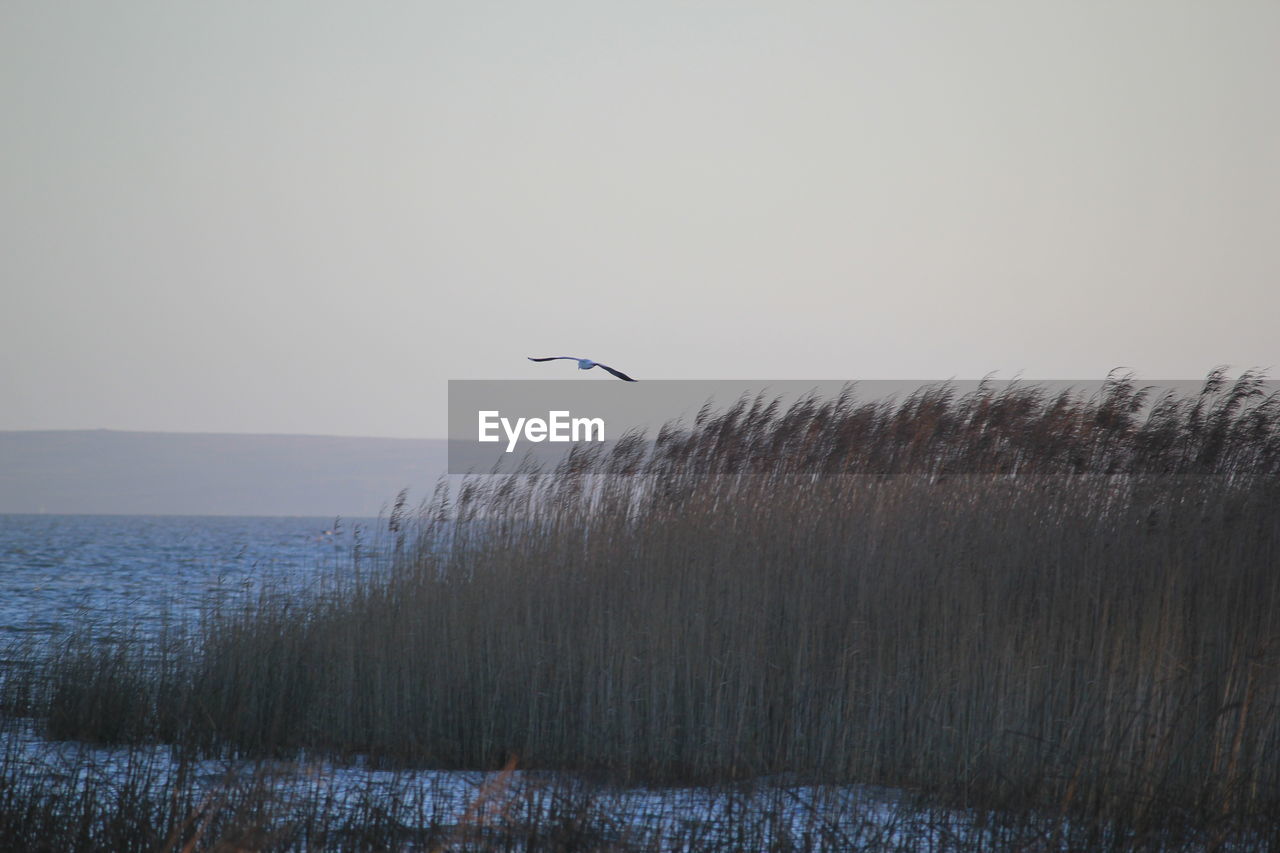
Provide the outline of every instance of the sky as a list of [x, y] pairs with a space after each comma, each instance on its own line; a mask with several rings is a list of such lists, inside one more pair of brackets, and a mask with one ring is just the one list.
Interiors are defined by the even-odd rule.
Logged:
[[1280, 5], [1271, 0], [1086, 2], [795, 2], [565, 2], [42, 2], [8, 1], [0, 14], [0, 429], [106, 429], [427, 437], [444, 436], [447, 379], [573, 378], [571, 363], [532, 364], [525, 356], [586, 355], [642, 379], [865, 379], [974, 377], [1097, 378], [1118, 366], [1150, 378], [1198, 378], [1217, 365], [1280, 369]]

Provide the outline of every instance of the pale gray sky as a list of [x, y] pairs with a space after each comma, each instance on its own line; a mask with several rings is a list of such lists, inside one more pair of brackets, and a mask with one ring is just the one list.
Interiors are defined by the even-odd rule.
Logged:
[[1121, 364], [1154, 378], [1199, 377], [1215, 365], [1280, 366], [1280, 2], [1079, 2], [687, 2], [150, 2], [8, 2], [0, 5], [0, 429], [83, 428], [443, 436], [447, 378], [565, 378], [571, 364], [531, 365], [525, 355], [587, 355], [644, 378], [919, 378], [1001, 376], [1092, 379]]

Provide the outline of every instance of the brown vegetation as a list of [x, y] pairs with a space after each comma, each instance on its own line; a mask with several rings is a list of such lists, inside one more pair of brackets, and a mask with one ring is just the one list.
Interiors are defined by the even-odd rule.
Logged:
[[388, 531], [390, 562], [304, 601], [281, 596], [212, 615], [200, 632], [168, 643], [66, 646], [8, 692], [9, 707], [45, 720], [50, 736], [95, 741], [163, 738], [195, 753], [228, 755], [365, 754], [395, 765], [495, 769], [517, 755], [522, 767], [587, 771], [630, 782], [721, 783], [780, 771], [832, 783], [861, 782], [905, 787], [979, 809], [1058, 815], [1075, 826], [1110, 827], [1126, 845], [1181, 832], [1209, 843], [1280, 822], [1280, 607], [1280, 404], [1253, 374], [1231, 383], [1215, 372], [1197, 397], [1150, 400], [1127, 379], [1113, 379], [1098, 397], [1051, 396], [1031, 386], [956, 397], [945, 386], [925, 389], [898, 405], [807, 399], [785, 409], [761, 397], [664, 429], [651, 446], [635, 435], [605, 453], [576, 453], [555, 471], [467, 479], [452, 494], [445, 487], [410, 521], [398, 504]]

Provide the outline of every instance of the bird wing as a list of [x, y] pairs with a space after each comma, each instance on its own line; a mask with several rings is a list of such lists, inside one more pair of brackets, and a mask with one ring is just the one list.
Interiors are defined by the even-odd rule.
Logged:
[[542, 362], [553, 360], [564, 359], [577, 361], [581, 360], [575, 357], [563, 356], [559, 356], [557, 357], [549, 357], [541, 358], [527, 357], [529, 361]]
[[638, 381], [617, 370], [600, 363], [596, 363], [596, 366], [600, 367], [615, 376], [625, 381], [633, 382]]

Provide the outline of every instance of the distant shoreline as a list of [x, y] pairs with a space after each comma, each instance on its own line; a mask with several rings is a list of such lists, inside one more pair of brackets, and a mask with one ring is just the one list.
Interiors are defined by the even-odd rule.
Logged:
[[393, 503], [400, 490], [409, 489], [411, 503], [429, 495], [447, 466], [445, 439], [372, 438], [268, 434], [146, 432], [94, 429], [0, 431], [0, 514], [59, 515], [123, 515], [319, 517], [374, 517]]

